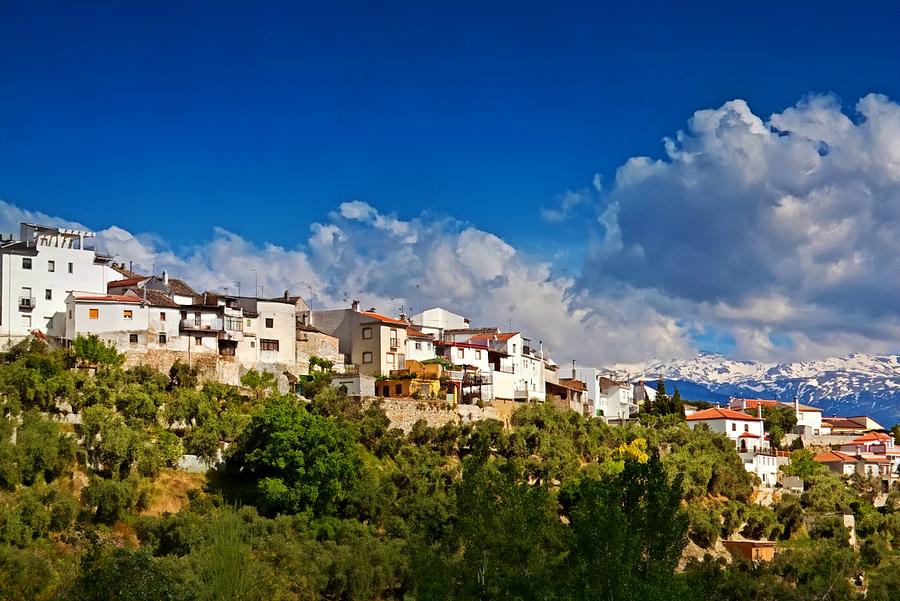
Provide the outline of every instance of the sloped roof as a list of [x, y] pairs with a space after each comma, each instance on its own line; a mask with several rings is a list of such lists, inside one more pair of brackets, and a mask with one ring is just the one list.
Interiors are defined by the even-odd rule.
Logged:
[[762, 421], [760, 418], [752, 416], [726, 408], [714, 407], [698, 412], [686, 417], [686, 421], [699, 421], [723, 419], [727, 419], [745, 421]]
[[884, 433], [878, 432], [867, 432], [861, 436], [849, 442], [849, 444], [862, 444], [870, 442], [875, 442], [888, 441], [892, 439], [892, 436]]
[[738, 437], [741, 438], [760, 438], [760, 436], [759, 435], [748, 432], [744, 432]]
[[141, 299], [130, 295], [114, 295], [110, 294], [104, 295], [94, 293], [72, 292], [73, 298], [78, 301], [99, 302], [122, 303], [140, 304]]
[[831, 463], [842, 462], [855, 463], [859, 461], [854, 456], [834, 450], [828, 450], [830, 451], [825, 451], [814, 456], [813, 460], [822, 463]]
[[774, 399], [756, 399], [736, 398], [732, 398], [730, 404], [732, 407], [737, 406], [744, 406], [745, 403], [747, 409], [755, 409], [759, 406], [766, 407], [771, 407], [784, 404], [779, 401]]
[[359, 313], [371, 319], [385, 323], [407, 327], [410, 325], [406, 322], [398, 319], [388, 317], [377, 313], [364, 311]]
[[197, 292], [181, 279], [173, 278], [169, 278], [168, 282], [168, 286], [172, 293], [181, 296], [199, 296]]
[[177, 308], [180, 306], [165, 294], [157, 291], [148, 290], [146, 293], [146, 298], [148, 305], [156, 307]]
[[408, 327], [407, 332], [407, 336], [411, 338], [426, 339], [433, 339], [433, 334], [427, 334], [417, 329], [412, 327]]
[[491, 342], [507, 342], [512, 338], [519, 334], [519, 332], [504, 332], [506, 333], [478, 334], [472, 336], [467, 340], [471, 343], [489, 344]]
[[114, 288], [134, 286], [148, 279], [148, 277], [138, 276], [125, 279], [118, 280], [112, 281], [107, 284], [107, 289]]

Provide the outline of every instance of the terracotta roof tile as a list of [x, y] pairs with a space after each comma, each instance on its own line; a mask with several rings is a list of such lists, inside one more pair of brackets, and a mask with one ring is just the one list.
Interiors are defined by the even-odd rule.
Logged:
[[72, 294], [75, 299], [81, 301], [107, 302], [124, 303], [130, 303], [139, 304], [142, 299], [129, 295], [114, 295], [110, 294], [106, 295], [101, 295], [94, 293], [89, 293], [73, 292]]
[[760, 418], [726, 408], [715, 407], [698, 412], [686, 417], [686, 421], [700, 421], [722, 419], [728, 419], [744, 421], [762, 421]]
[[410, 325], [407, 322], [397, 319], [385, 316], [377, 313], [371, 312], [361, 312], [361, 314], [366, 316], [372, 319], [385, 323], [400, 325], [407, 327]]

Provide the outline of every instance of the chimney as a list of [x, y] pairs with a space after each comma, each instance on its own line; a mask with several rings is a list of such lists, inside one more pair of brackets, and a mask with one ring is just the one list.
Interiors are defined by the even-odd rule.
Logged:
[[169, 281], [168, 274], [166, 270], [162, 270], [162, 277], [163, 283], [164, 285], [168, 285]]
[[762, 419], [762, 405], [763, 404], [759, 403], [757, 405], [757, 417], [760, 419]]
[[797, 395], [795, 395], [793, 401], [794, 399], [794, 407], [795, 413], [799, 413], [799, 403]]
[[289, 290], [285, 289], [283, 297], [285, 301], [289, 300]]
[[744, 412], [747, 408], [747, 403], [746, 399], [741, 399], [742, 406], [742, 410], [744, 410]]
[[131, 259], [129, 262], [129, 266], [128, 270], [130, 274], [133, 274], [133, 262]]
[[572, 378], [575, 379], [576, 377], [576, 361], [574, 358], [572, 361]]
[[353, 299], [351, 305], [351, 309], [356, 312], [360, 311], [359, 310], [360, 305], [360, 301], [356, 299]]

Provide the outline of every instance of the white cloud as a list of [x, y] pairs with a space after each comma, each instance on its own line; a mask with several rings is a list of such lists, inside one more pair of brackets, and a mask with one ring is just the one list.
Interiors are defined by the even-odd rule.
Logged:
[[762, 120], [741, 99], [728, 102], [719, 108], [695, 112], [686, 129], [664, 143], [666, 159], [632, 158], [617, 170], [615, 188], [609, 192], [600, 211], [606, 242], [593, 246], [578, 288], [597, 293], [615, 282], [657, 292], [687, 320], [708, 321], [733, 335], [741, 358], [809, 358], [837, 352], [898, 350], [900, 323], [894, 304], [900, 293], [900, 135], [900, 106], [881, 95], [868, 95], [856, 104], [857, 120], [850, 119], [833, 96], [810, 96], [785, 111]]

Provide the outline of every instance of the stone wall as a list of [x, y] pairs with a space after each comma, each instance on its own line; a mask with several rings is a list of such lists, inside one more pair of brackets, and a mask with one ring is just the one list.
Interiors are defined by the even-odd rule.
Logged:
[[[201, 382], [214, 381], [236, 386], [240, 386], [240, 379], [242, 375], [248, 372], [250, 368], [239, 363], [234, 357], [222, 356], [210, 353], [189, 353], [180, 351], [162, 350], [149, 350], [145, 352], [124, 352], [125, 360], [123, 366], [127, 368], [142, 365], [151, 367], [167, 375], [171, 367], [177, 361], [190, 365], [198, 370], [198, 377]], [[296, 366], [290, 365], [260, 363], [255, 368], [260, 371], [268, 371], [276, 375], [279, 391], [283, 393], [288, 392], [291, 388], [290, 382], [283, 372], [288, 371], [296, 375]]]
[[379, 402], [391, 422], [391, 427], [401, 429], [407, 433], [411, 431], [414, 424], [420, 420], [424, 420], [429, 426], [438, 428], [448, 423], [460, 423], [460, 417], [453, 405], [446, 403], [423, 401], [408, 399], [366, 399], [362, 402], [364, 409], [374, 402]]
[[343, 365], [344, 355], [339, 352], [339, 340], [335, 337], [323, 333], [299, 330], [296, 345], [296, 360], [298, 375], [308, 375], [309, 361], [310, 357], [314, 356], [331, 361], [337, 366]]
[[[847, 444], [858, 437], [858, 435], [801, 435], [802, 440], [805, 448], [812, 447], [829, 447], [833, 445], [840, 445]], [[794, 440], [799, 436], [795, 434], [785, 434], [782, 439], [782, 447], [789, 447]]]

